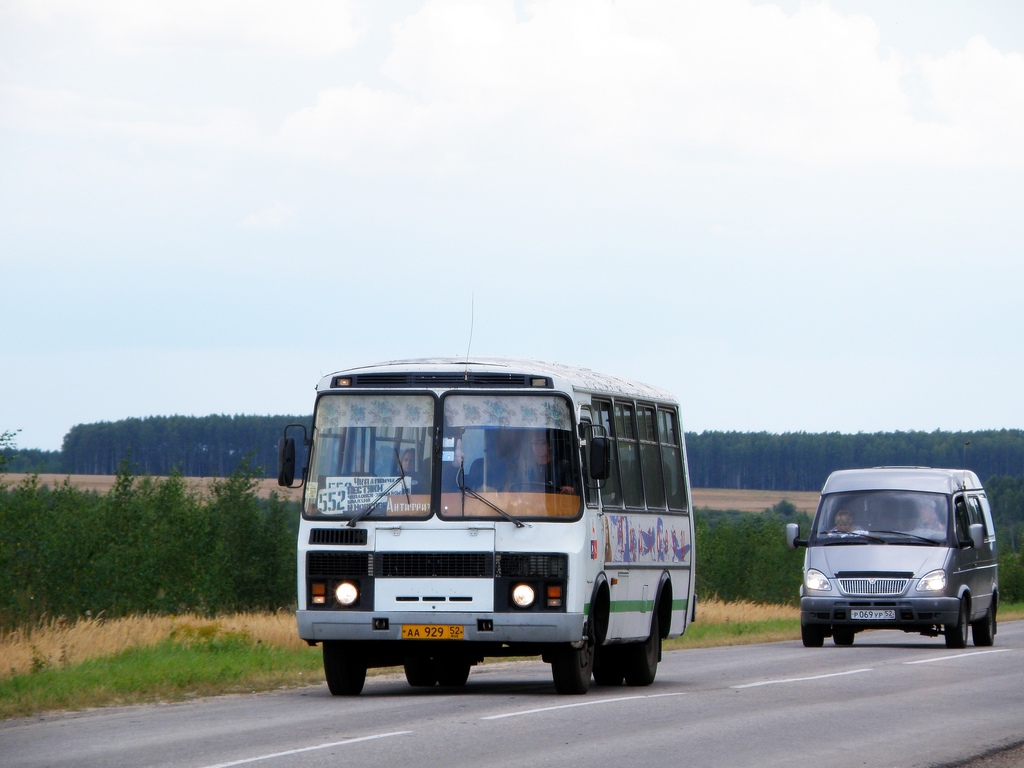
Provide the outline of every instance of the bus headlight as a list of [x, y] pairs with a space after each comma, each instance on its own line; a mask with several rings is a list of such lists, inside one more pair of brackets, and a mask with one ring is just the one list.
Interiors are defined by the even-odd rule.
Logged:
[[534, 603], [536, 597], [534, 588], [527, 584], [517, 584], [512, 591], [512, 599], [515, 605], [520, 608], [526, 608], [530, 606]]
[[917, 586], [917, 591], [940, 592], [946, 589], [946, 575], [943, 570], [939, 569], [930, 572], [921, 578]]
[[351, 606], [358, 600], [358, 589], [352, 582], [341, 582], [335, 589], [335, 597], [338, 603], [343, 606]]
[[805, 587], [810, 590], [823, 591], [831, 591], [831, 585], [827, 577], [820, 571], [812, 568], [806, 572], [804, 580]]

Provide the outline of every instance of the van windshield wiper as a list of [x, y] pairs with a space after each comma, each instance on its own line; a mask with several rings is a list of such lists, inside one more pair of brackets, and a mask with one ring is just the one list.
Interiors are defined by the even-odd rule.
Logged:
[[[913, 533], [901, 531], [891, 531], [886, 530], [877, 532], [881, 533], [906, 537], [907, 537], [917, 540], [913, 542], [914, 546], [918, 544], [941, 545], [942, 541]], [[944, 533], [942, 538], [945, 538]]]
[[829, 546], [859, 544], [867, 544], [868, 541], [883, 544], [887, 543], [886, 539], [863, 532], [845, 532], [837, 539], [835, 534], [828, 534], [828, 540], [821, 542], [823, 546]]
[[400, 476], [382, 491], [360, 512], [347, 522], [347, 527], [353, 527], [360, 521], [369, 515], [383, 498], [389, 494], [391, 490], [401, 482], [408, 502], [411, 508], [411, 499], [408, 486], [405, 481], [406, 477], [396, 448], [395, 453], [399, 468]]
[[462, 493], [462, 498], [463, 514], [465, 514], [465, 497], [468, 495], [480, 501], [519, 528], [526, 527], [525, 523], [505, 511], [466, 485], [464, 479], [464, 461], [456, 474], [456, 484]]

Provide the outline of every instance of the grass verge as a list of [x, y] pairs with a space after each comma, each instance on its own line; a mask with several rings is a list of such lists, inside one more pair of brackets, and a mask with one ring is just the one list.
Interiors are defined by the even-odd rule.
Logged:
[[[197, 617], [132, 617], [115, 621], [89, 619], [73, 623], [58, 620], [0, 635], [0, 718], [20, 717], [46, 711], [67, 710], [162, 701], [179, 701], [202, 696], [254, 692], [323, 682], [320, 650], [306, 646], [295, 634], [293, 614], [242, 614], [210, 620]], [[698, 604], [698, 620], [683, 637], [665, 642], [666, 650], [746, 644], [800, 639], [799, 612], [794, 607], [710, 601]], [[1001, 606], [1001, 620], [1024, 619], [1024, 604]]]

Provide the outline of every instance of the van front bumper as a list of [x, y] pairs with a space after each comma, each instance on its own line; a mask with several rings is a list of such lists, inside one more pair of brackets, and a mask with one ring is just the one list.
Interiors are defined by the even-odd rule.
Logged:
[[[801, 624], [806, 625], [836, 626], [848, 629], [898, 629], [912, 631], [925, 631], [933, 627], [945, 625], [955, 625], [959, 619], [960, 601], [957, 597], [880, 599], [873, 600], [827, 597], [802, 597], [801, 602]], [[853, 612], [858, 609], [866, 609], [874, 612], [892, 610], [894, 618], [853, 619]]]

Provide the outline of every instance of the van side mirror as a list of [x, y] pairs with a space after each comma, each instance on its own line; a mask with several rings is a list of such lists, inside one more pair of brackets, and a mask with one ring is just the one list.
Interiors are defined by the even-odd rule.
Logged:
[[295, 442], [294, 438], [288, 437], [281, 437], [278, 443], [278, 486], [291, 487], [294, 481], [295, 473]]
[[807, 541], [799, 538], [799, 525], [794, 523], [786, 524], [786, 539], [788, 548], [795, 550], [798, 546], [807, 546]]
[[968, 528], [969, 541], [961, 542], [961, 546], [972, 546], [979, 551], [983, 547], [984, 541], [984, 528], [982, 524], [970, 524]]
[[590, 438], [589, 451], [589, 470], [591, 478], [595, 480], [604, 480], [608, 478], [610, 474], [610, 447], [608, 438], [601, 436], [594, 436]]

